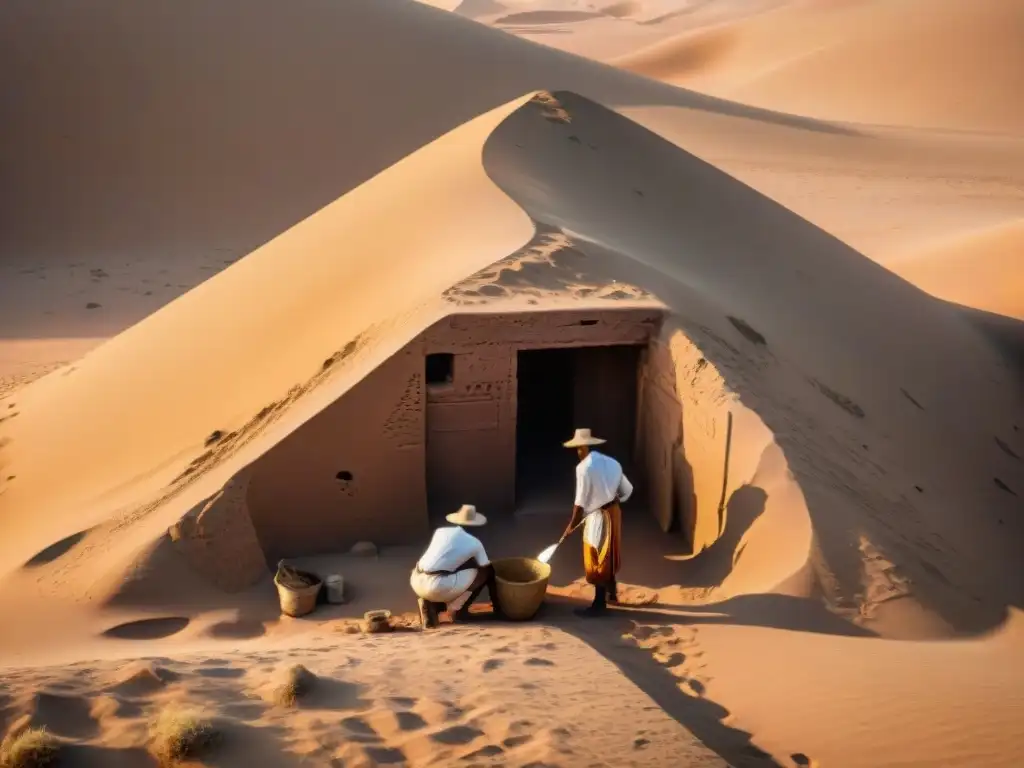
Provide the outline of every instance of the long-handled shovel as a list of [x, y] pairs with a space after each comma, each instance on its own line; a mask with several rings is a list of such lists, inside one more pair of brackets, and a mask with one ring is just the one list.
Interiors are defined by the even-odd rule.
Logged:
[[537, 560], [545, 564], [549, 563], [560, 544], [570, 535], [582, 526], [583, 526], [586, 520], [586, 515], [584, 518], [571, 529], [563, 534], [557, 543], [551, 545], [545, 549], [537, 556]]

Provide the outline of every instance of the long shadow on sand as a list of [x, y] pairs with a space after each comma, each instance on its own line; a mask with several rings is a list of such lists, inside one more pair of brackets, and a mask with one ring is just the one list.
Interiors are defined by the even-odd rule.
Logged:
[[[611, 610], [607, 616], [599, 619], [579, 620], [571, 611], [580, 604], [564, 599], [549, 599], [537, 620], [578, 638], [614, 665], [658, 706], [730, 765], [742, 768], [782, 768], [774, 759], [752, 744], [749, 733], [726, 724], [730, 711], [704, 695], [702, 687], [696, 688], [696, 695], [684, 692], [680, 685], [686, 680], [672, 673], [671, 665], [659, 663], [653, 654], [641, 648], [623, 643], [622, 635], [642, 624], [653, 635], [663, 632], [674, 635], [676, 628], [704, 624], [729, 624], [868, 638], [878, 635], [831, 613], [820, 601], [774, 594], [764, 594], [739, 597], [712, 605], [663, 610], [625, 607]], [[502, 622], [482, 613], [477, 620], [484, 625]]]
[[730, 711], [702, 694], [692, 696], [681, 689], [682, 680], [671, 672], [670, 668], [658, 662], [652, 654], [638, 648], [623, 644], [622, 634], [631, 627], [630, 619], [646, 625], [652, 624], [667, 627], [690, 623], [679, 615], [645, 611], [616, 610], [606, 618], [582, 621], [571, 618], [565, 605], [553, 605], [546, 613], [546, 620], [553, 626], [583, 641], [619, 669], [623, 675], [653, 700], [655, 704], [730, 765], [742, 768], [781, 768], [780, 764], [753, 744], [750, 733], [726, 724]]

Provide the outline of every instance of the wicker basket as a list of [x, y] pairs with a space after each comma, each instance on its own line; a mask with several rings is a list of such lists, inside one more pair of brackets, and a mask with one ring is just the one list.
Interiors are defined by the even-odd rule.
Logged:
[[493, 561], [500, 609], [507, 618], [519, 621], [530, 619], [536, 614], [543, 602], [551, 572], [551, 566], [532, 558], [506, 558]]
[[[314, 575], [279, 564], [274, 580], [277, 590], [282, 613], [294, 617], [298, 617], [311, 613], [316, 607], [318, 596], [323, 585], [322, 581]], [[313, 582], [307, 586], [294, 586], [289, 576], [293, 577], [297, 575]]]
[[371, 633], [389, 632], [392, 628], [390, 624], [391, 611], [385, 609], [368, 611], [364, 613], [364, 619], [362, 627], [364, 632]]

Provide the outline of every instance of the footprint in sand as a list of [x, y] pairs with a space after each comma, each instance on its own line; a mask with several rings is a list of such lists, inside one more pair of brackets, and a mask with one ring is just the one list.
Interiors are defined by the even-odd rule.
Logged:
[[466, 755], [461, 759], [465, 760], [469, 760], [481, 758], [491, 758], [504, 754], [504, 749], [500, 746], [491, 744], [493, 745], [487, 745]]
[[802, 753], [793, 753], [790, 757], [796, 766], [800, 766], [802, 768], [818, 768], [818, 762]]
[[342, 720], [341, 724], [353, 741], [366, 742], [380, 742], [381, 738], [377, 731], [365, 720], [360, 717], [349, 717]]
[[672, 627], [659, 627], [639, 625], [634, 627], [631, 633], [632, 637], [639, 641], [645, 641], [655, 637], [671, 637], [673, 633]]
[[659, 663], [666, 668], [672, 668], [677, 667], [685, 663], [687, 656], [681, 652], [673, 653], [663, 660], [659, 659]]
[[685, 682], [685, 684], [694, 695], [701, 697], [705, 694], [706, 688], [704, 684], [698, 680], [694, 679], [690, 679]]
[[456, 725], [448, 728], [432, 735], [432, 739], [439, 743], [447, 745], [466, 745], [483, 735], [483, 732], [471, 726], [463, 725]]
[[235, 668], [226, 666], [224, 667], [206, 667], [196, 669], [196, 674], [200, 676], [209, 678], [232, 679], [242, 677], [246, 675], [246, 670], [242, 668]]
[[400, 730], [406, 732], [421, 730], [427, 726], [427, 722], [419, 715], [413, 712], [396, 712], [396, 721]]
[[402, 749], [382, 747], [368, 747], [364, 749], [366, 756], [371, 759], [373, 765], [383, 765], [400, 764], [406, 762], [406, 756]]
[[533, 735], [529, 734], [522, 734], [524, 735], [513, 736], [509, 736], [502, 741], [502, 745], [509, 749], [513, 749], [528, 744], [533, 741]]
[[493, 659], [493, 658], [485, 661], [482, 666], [482, 670], [485, 672], [489, 672], [498, 669], [502, 667], [504, 663], [502, 659]]
[[546, 659], [538, 657], [531, 657], [524, 662], [526, 666], [543, 667], [551, 667], [555, 666], [555, 663]]

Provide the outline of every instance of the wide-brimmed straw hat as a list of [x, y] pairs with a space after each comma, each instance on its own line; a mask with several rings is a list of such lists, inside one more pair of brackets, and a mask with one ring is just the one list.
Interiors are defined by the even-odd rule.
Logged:
[[573, 448], [585, 446], [593, 446], [603, 444], [606, 440], [592, 436], [590, 428], [579, 428], [575, 430], [573, 438], [562, 444], [568, 448]]
[[473, 505], [464, 504], [458, 511], [451, 513], [446, 516], [446, 520], [453, 524], [465, 527], [473, 527], [485, 525], [487, 521], [486, 517], [479, 513]]

